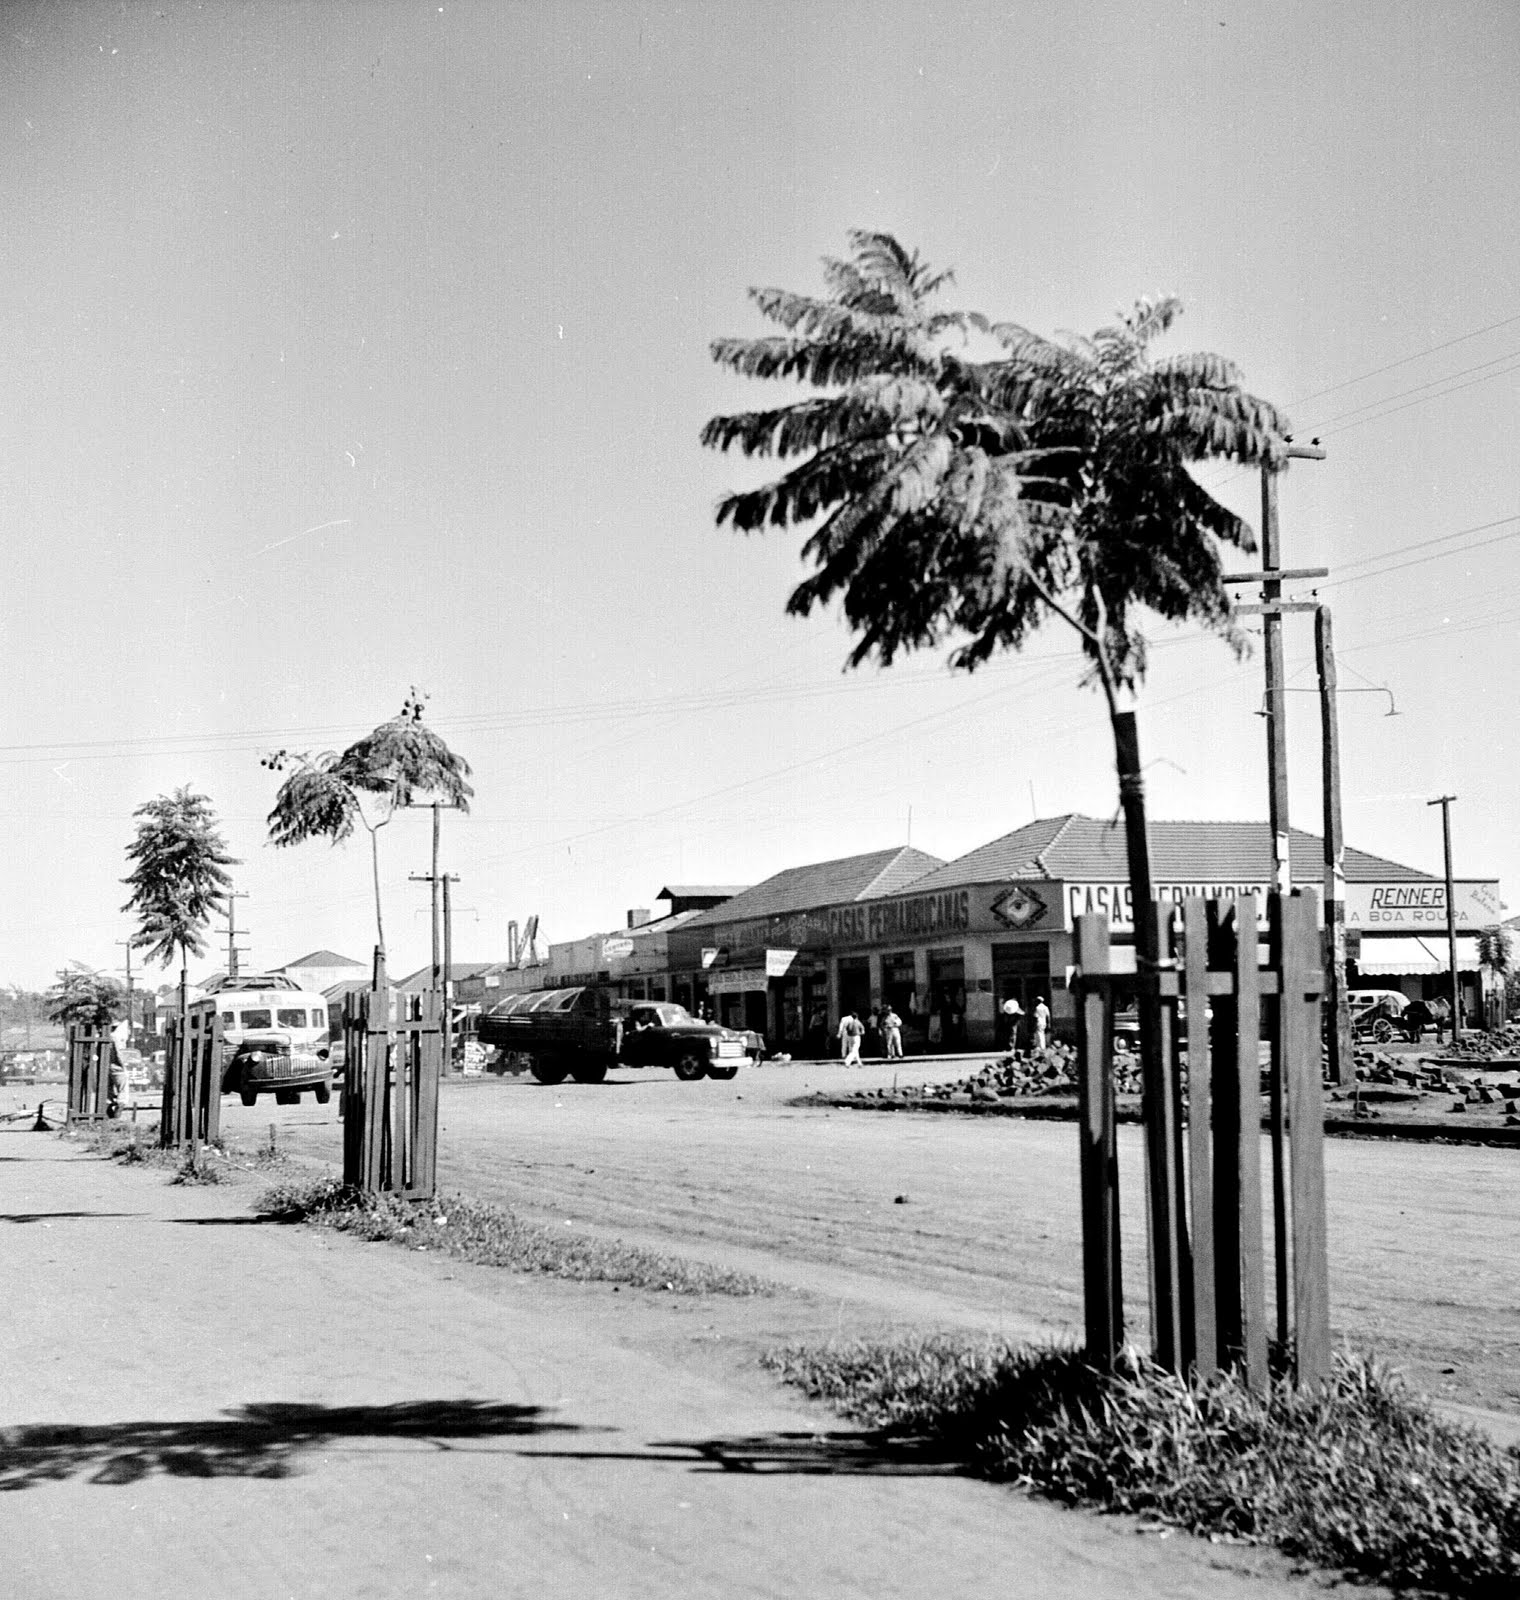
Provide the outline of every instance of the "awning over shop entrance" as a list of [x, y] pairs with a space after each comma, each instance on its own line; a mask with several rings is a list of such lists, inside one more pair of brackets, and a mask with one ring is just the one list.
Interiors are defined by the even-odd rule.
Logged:
[[[1357, 965], [1358, 972], [1365, 976], [1430, 976], [1450, 970], [1446, 939], [1437, 936], [1421, 937], [1371, 938], [1364, 936]], [[1481, 966], [1471, 940], [1458, 939], [1458, 970], [1466, 972], [1477, 971]]]

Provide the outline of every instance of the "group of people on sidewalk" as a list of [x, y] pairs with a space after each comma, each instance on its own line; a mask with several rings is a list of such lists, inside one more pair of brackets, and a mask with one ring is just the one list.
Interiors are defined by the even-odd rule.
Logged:
[[[868, 1032], [879, 1034], [883, 1042], [885, 1060], [894, 1060], [903, 1058], [902, 1019], [891, 1005], [870, 1012], [869, 1022], [863, 1022], [856, 1012], [848, 1011], [841, 1017], [837, 1032], [842, 1063], [846, 1066], [863, 1066], [861, 1050]], [[1030, 1051], [1044, 1050], [1049, 1040], [1050, 1009], [1041, 995], [1028, 1015]], [[1026, 1014], [1017, 999], [1009, 999], [1002, 1007], [1007, 1049], [1015, 1049]]]

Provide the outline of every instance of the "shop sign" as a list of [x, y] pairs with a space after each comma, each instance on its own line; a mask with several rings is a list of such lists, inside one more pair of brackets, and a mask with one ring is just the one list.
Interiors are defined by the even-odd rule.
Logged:
[[[1111, 931], [1133, 931], [1134, 925], [1132, 890], [1128, 882], [1067, 882], [1064, 887], [1068, 920], [1084, 914], [1098, 913], [1108, 916]], [[1216, 898], [1243, 897], [1254, 894], [1264, 907], [1269, 885], [1261, 882], [1189, 882], [1155, 884], [1153, 891], [1156, 901], [1179, 902], [1188, 897]]]
[[711, 972], [707, 981], [708, 991], [711, 995], [760, 991], [764, 992], [767, 987], [767, 976], [763, 968], [747, 969], [726, 969]]
[[604, 960], [622, 959], [634, 954], [635, 944], [632, 939], [624, 936], [616, 936], [603, 939], [602, 952]]
[[[1347, 884], [1346, 889], [1346, 924], [1348, 928], [1372, 932], [1443, 931], [1447, 920], [1445, 886], [1443, 881]], [[1468, 881], [1453, 882], [1453, 921], [1458, 930], [1471, 932], [1498, 924], [1503, 912], [1497, 881]]]
[[765, 953], [765, 970], [767, 977], [785, 977], [800, 952], [793, 949], [767, 949]]
[[910, 942], [970, 930], [970, 890], [954, 889], [939, 893], [854, 903], [829, 909], [828, 915], [830, 943], [863, 944]]
[[1023, 884], [1016, 884], [1011, 888], [1002, 892], [992, 901], [989, 910], [998, 921], [1009, 929], [1021, 930], [1039, 925], [1048, 911], [1048, 901], [1032, 888]]

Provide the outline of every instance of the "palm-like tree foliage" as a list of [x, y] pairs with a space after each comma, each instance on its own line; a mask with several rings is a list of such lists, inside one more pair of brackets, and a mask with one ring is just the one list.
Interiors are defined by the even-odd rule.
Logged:
[[[351, 744], [340, 754], [329, 751], [318, 755], [280, 749], [262, 760], [272, 771], [288, 772], [267, 819], [270, 842], [281, 848], [323, 837], [335, 846], [352, 835], [356, 822], [370, 834], [378, 945], [385, 951], [378, 854], [378, 830], [389, 822], [397, 806], [434, 802], [467, 812], [473, 791], [467, 780], [471, 767], [422, 721], [426, 697], [413, 688], [400, 713]], [[380, 814], [372, 821], [361, 806], [361, 794], [378, 798]]]
[[[1175, 298], [1147, 300], [1091, 338], [1048, 339], [970, 312], [936, 310], [934, 299], [948, 281], [886, 234], [856, 231], [850, 260], [824, 262], [829, 295], [818, 299], [775, 289], [753, 290], [750, 298], [783, 335], [714, 341], [713, 359], [745, 377], [793, 379], [822, 392], [777, 408], [715, 417], [702, 431], [704, 445], [797, 463], [772, 482], [724, 497], [716, 518], [746, 532], [769, 526], [808, 526], [802, 553], [816, 570], [792, 592], [787, 609], [802, 615], [838, 596], [858, 638], [850, 664], [955, 639], [952, 665], [972, 670], [1000, 648], [1017, 648], [1052, 614], [1072, 624], [1109, 699], [1143, 678], [1146, 662], [1138, 608], [1212, 627], [1240, 647], [1221, 576], [1220, 543], [1253, 548], [1249, 527], [1197, 484], [1188, 466], [1213, 459], [1279, 466], [1285, 461], [1288, 427], [1274, 407], [1242, 390], [1235, 368], [1212, 354], [1151, 359], [1150, 346], [1182, 309]], [[967, 344], [978, 333], [989, 335], [985, 357], [972, 360]]]
[[66, 1026], [75, 1024], [87, 1027], [106, 1028], [127, 1013], [127, 993], [125, 987], [110, 976], [76, 967], [58, 971], [54, 984], [45, 997], [49, 1020]]
[[217, 820], [208, 798], [182, 787], [169, 796], [161, 796], [136, 808], [137, 833], [126, 853], [134, 868], [125, 880], [133, 891], [123, 910], [137, 915], [138, 927], [133, 943], [167, 966], [178, 949], [183, 966], [190, 954], [200, 955], [204, 949], [203, 932], [212, 913], [225, 910], [231, 880], [226, 868], [236, 864], [217, 830]]

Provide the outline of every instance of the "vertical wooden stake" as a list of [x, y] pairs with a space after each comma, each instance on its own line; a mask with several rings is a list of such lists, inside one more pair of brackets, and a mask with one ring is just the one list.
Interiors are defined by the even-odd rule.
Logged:
[[1205, 1381], [1217, 1372], [1218, 1335], [1215, 1275], [1213, 1121], [1208, 971], [1209, 965], [1208, 908], [1202, 898], [1188, 896], [1183, 903], [1184, 940], [1183, 965], [1187, 1029], [1189, 1194], [1190, 1198], [1193, 1372]]
[[1084, 914], [1075, 920], [1077, 960], [1082, 980], [1077, 999], [1080, 1169], [1086, 1345], [1089, 1359], [1105, 1371], [1112, 1370], [1123, 1342], [1122, 1284], [1119, 1225], [1119, 1192], [1112, 1051], [1113, 992], [1098, 981], [1110, 973], [1108, 923], [1104, 915]]
[[1287, 1014], [1289, 1129], [1291, 1158], [1294, 1325], [1297, 1382], [1302, 1386], [1318, 1385], [1329, 1378], [1331, 1365], [1325, 1198], [1321, 1048], [1321, 998], [1324, 986], [1317, 908], [1313, 894], [1296, 895], [1284, 904], [1283, 1006]]

